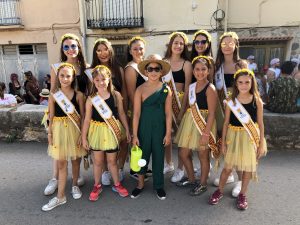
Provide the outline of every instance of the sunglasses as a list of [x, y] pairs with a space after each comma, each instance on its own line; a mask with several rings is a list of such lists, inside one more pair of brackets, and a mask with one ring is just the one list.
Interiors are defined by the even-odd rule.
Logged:
[[225, 43], [227, 42], [222, 42], [221, 45], [222, 48], [227, 47], [225, 46], [234, 47], [235, 45], [235, 43], [233, 42]]
[[160, 72], [161, 70], [161, 68], [159, 67], [148, 67], [146, 68], [147, 72], [149, 72], [150, 73], [154, 71], [156, 72]]
[[78, 49], [78, 46], [75, 44], [71, 44], [70, 46], [68, 45], [64, 45], [63, 48], [64, 51], [68, 51], [70, 49], [74, 50]]
[[209, 42], [206, 40], [200, 40], [202, 41], [198, 40], [195, 40], [194, 43], [196, 45], [201, 45], [199, 44], [204, 45]]

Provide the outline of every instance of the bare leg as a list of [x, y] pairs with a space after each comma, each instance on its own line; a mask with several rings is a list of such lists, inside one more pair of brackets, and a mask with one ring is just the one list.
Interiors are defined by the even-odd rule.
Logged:
[[144, 175], [142, 175], [138, 174], [138, 183], [137, 188], [140, 189], [144, 188]]
[[210, 149], [204, 149], [206, 150], [202, 150], [198, 151], [198, 156], [200, 161], [201, 169], [201, 174], [200, 183], [203, 185], [207, 185], [207, 181], [210, 168], [209, 150]]
[[93, 165], [94, 181], [95, 183], [93, 184], [97, 185], [100, 184], [100, 178], [102, 174], [104, 161], [104, 152], [100, 151], [93, 151]]
[[67, 176], [67, 166], [68, 162], [65, 160], [57, 160], [58, 168], [59, 179], [58, 182], [58, 191], [57, 196], [60, 200], [61, 199], [65, 197], [65, 191]]
[[52, 167], [53, 167], [53, 171], [52, 178], [58, 179], [58, 160], [54, 160], [53, 158]]
[[128, 155], [128, 142], [127, 144], [126, 140], [123, 140], [120, 144], [120, 150], [117, 156], [118, 160], [118, 167], [119, 169], [123, 169], [124, 165]]
[[80, 167], [81, 158], [82, 157], [78, 158], [75, 160], [70, 161], [72, 162], [72, 174], [73, 178], [72, 182], [72, 186], [77, 186], [77, 183], [79, 175]]
[[224, 187], [228, 178], [229, 174], [230, 175], [232, 171], [232, 169], [229, 169], [223, 168], [220, 178], [219, 189], [221, 193], [223, 193]]
[[119, 182], [118, 168], [117, 163], [117, 154], [116, 152], [114, 153], [107, 153], [106, 156], [108, 168], [112, 176], [113, 182], [114, 180], [114, 185], [118, 184]]
[[171, 144], [165, 147], [165, 155], [166, 163], [170, 165], [172, 164], [172, 142]]
[[193, 163], [190, 156], [191, 154], [191, 150], [187, 148], [180, 148], [179, 155], [184, 166], [186, 170], [187, 175], [190, 182], [194, 182], [195, 180], [194, 170], [193, 167]]
[[245, 195], [247, 191], [248, 186], [251, 178], [252, 174], [251, 172], [243, 172], [242, 175], [242, 185], [240, 194], [241, 193]]

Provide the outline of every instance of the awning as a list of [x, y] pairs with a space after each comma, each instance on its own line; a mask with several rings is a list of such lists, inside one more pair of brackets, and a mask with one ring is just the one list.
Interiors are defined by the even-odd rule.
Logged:
[[259, 42], [264, 41], [287, 41], [293, 39], [293, 37], [291, 36], [285, 36], [281, 37], [243, 37], [239, 38], [239, 42], [254, 42], [261, 41]]

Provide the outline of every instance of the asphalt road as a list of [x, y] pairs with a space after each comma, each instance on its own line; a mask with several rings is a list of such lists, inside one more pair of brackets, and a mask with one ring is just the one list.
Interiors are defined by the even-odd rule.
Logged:
[[[121, 224], [132, 225], [151, 224], [176, 225], [183, 224], [190, 225], [194, 224], [213, 225], [223, 224], [228, 225], [246, 225], [250, 224], [269, 225], [279, 224], [286, 225], [300, 225], [300, 200], [299, 195], [300, 179], [300, 152], [292, 151], [271, 151], [261, 162], [259, 166], [259, 182], [250, 184], [248, 195], [249, 209], [243, 212], [236, 209], [235, 200], [230, 195], [233, 184], [229, 184], [225, 191], [225, 195], [219, 205], [213, 206], [208, 205], [208, 196], [216, 189], [210, 185], [208, 191], [201, 196], [194, 197], [188, 196], [188, 188], [178, 188], [169, 182], [171, 174], [165, 176], [165, 185], [168, 198], [164, 201], [160, 201], [152, 190], [152, 183], [151, 178], [146, 185], [146, 189], [138, 199], [122, 198], [112, 192], [110, 187], [105, 187], [98, 202], [89, 202], [88, 197], [93, 185], [92, 170], [82, 172], [86, 180], [86, 184], [82, 187], [83, 197], [78, 200], [73, 200], [70, 194], [71, 187], [70, 176], [68, 181], [67, 192], [68, 203], [49, 212], [41, 212], [42, 205], [48, 202], [51, 197], [43, 196], [43, 190], [51, 175], [51, 160], [47, 155], [47, 145], [43, 143], [18, 143], [8, 144], [0, 141], [0, 225], [40, 225], [49, 224], [53, 225], [70, 224], [74, 225], [81, 224], [87, 225], [92, 224]], [[127, 175], [124, 182], [124, 186], [131, 190], [135, 187], [135, 181]], [[211, 180], [219, 174], [212, 173]], [[127, 172], [130, 165], [126, 164]]]

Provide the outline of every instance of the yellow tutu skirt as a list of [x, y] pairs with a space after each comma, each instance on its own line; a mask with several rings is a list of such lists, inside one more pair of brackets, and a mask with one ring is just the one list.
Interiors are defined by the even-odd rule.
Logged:
[[[106, 151], [107, 150], [114, 150], [118, 148], [118, 144], [115, 138], [113, 133], [105, 122], [102, 122], [91, 120], [89, 129], [88, 134], [88, 141], [91, 149], [96, 150]], [[124, 128], [121, 123], [117, 120], [122, 132], [122, 141], [125, 137], [125, 132]]]
[[[174, 141], [178, 146], [178, 147], [187, 148], [194, 150], [199, 150], [199, 143], [201, 136], [194, 122], [192, 116], [191, 111], [189, 108], [185, 113], [179, 127]], [[208, 111], [206, 110], [200, 110], [200, 112], [204, 119], [206, 120], [208, 115]], [[215, 136], [216, 134], [216, 122], [214, 121], [212, 128], [212, 132]]]
[[77, 145], [78, 139], [80, 136], [80, 134], [78, 130], [75, 126], [73, 122], [67, 117], [54, 117], [53, 120], [52, 133], [53, 137], [53, 145], [49, 145], [48, 150], [48, 154], [53, 158], [56, 160], [70, 160], [68, 159], [74, 160], [85, 155], [86, 155], [86, 151], [80, 146]]
[[[235, 169], [236, 171], [251, 172], [252, 174], [252, 179], [256, 179], [256, 171], [257, 167], [256, 152], [255, 148], [254, 143], [250, 138], [246, 130], [242, 127], [240, 127], [229, 125], [226, 138], [227, 147], [227, 151], [224, 160], [224, 168]], [[264, 138], [264, 147], [265, 155], [267, 152], [267, 146]]]

